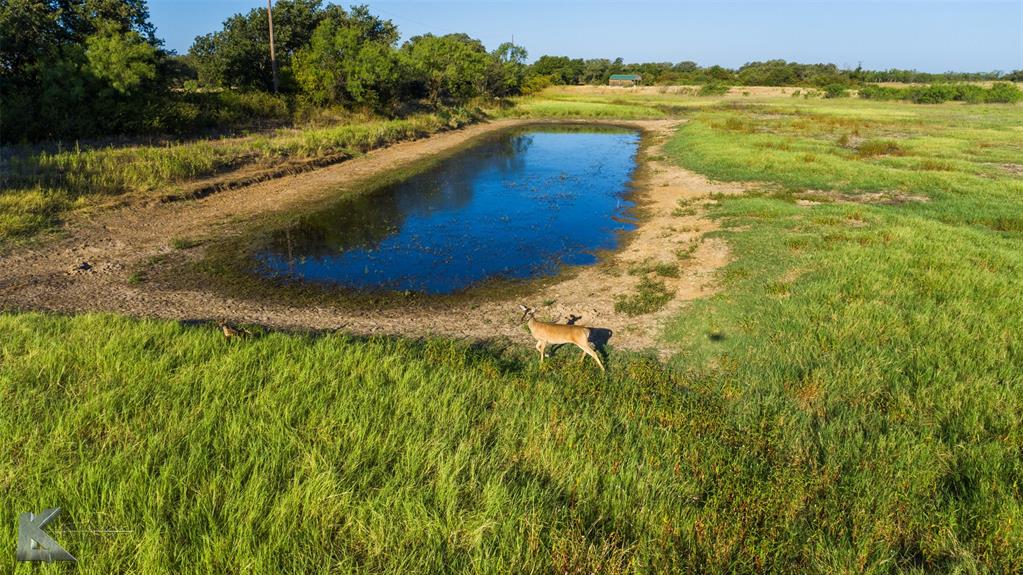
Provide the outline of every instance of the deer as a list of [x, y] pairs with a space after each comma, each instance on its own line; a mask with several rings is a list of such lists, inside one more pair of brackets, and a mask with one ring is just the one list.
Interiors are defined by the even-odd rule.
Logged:
[[582, 349], [581, 361], [587, 354], [596, 361], [602, 372], [606, 371], [590, 340], [591, 329], [583, 326], [544, 322], [534, 319], [535, 309], [520, 304], [520, 309], [523, 313], [520, 323], [526, 322], [530, 332], [537, 341], [536, 348], [540, 354], [540, 365], [542, 365], [547, 345], [572, 343]]

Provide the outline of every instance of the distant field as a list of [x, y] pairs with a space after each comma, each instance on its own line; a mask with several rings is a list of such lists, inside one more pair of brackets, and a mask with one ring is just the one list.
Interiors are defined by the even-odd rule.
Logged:
[[[694, 303], [665, 325], [663, 337], [683, 350], [667, 362], [611, 349], [606, 377], [563, 350], [541, 371], [531, 350], [491, 344], [279, 333], [228, 343], [211, 327], [96, 315], [68, 317], [12, 313], [0, 315], [0, 469], [0, 504], [10, 518], [26, 506], [62, 505], [82, 528], [131, 528], [133, 533], [103, 538], [66, 534], [80, 552], [79, 573], [140, 572], [590, 572], [1014, 573], [1023, 565], [1023, 130], [1023, 105], [918, 104], [781, 97], [713, 97], [554, 90], [522, 100], [506, 114], [537, 117], [670, 118], [684, 120], [664, 150], [668, 159], [713, 179], [754, 182], [751, 193], [716, 197], [708, 209], [735, 259], [720, 272], [718, 294]], [[13, 541], [14, 522], [5, 522], [0, 533]], [[5, 571], [16, 570], [9, 553], [0, 562]]]

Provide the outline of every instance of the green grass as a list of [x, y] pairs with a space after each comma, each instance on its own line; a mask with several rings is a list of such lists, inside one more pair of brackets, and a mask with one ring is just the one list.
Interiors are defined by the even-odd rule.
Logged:
[[903, 151], [900, 146], [896, 142], [889, 140], [869, 140], [860, 144], [857, 148], [857, 152], [862, 156], [902, 155]]
[[613, 93], [584, 93], [567, 91], [556, 88], [551, 88], [538, 94], [514, 99], [514, 106], [500, 111], [501, 115], [512, 117], [550, 118], [559, 119], [596, 119], [619, 120], [656, 119], [683, 116], [694, 111], [717, 103], [721, 98], [706, 98], [665, 94], [633, 94], [626, 96]]
[[667, 290], [663, 281], [657, 280], [644, 276], [637, 286], [635, 293], [623, 294], [616, 296], [614, 308], [618, 312], [633, 316], [651, 313], [659, 310], [672, 299], [673, 293]]
[[184, 250], [198, 246], [202, 244], [202, 240], [191, 238], [173, 238], [170, 243], [170, 245], [173, 249]]
[[[1011, 134], [1023, 119], [1022, 108], [946, 106], [921, 110], [907, 106], [870, 106], [909, 114], [882, 114], [843, 113], [839, 107], [821, 115], [819, 103], [810, 108], [778, 105], [708, 111], [681, 129], [667, 150], [683, 165], [721, 179], [763, 181], [769, 192], [721, 198], [710, 214], [720, 219], [736, 260], [723, 270], [721, 294], [698, 302], [666, 328], [666, 337], [683, 346], [676, 363], [708, 366], [737, 403], [748, 403], [751, 429], [764, 426], [803, 446], [825, 477], [832, 473], [840, 490], [856, 504], [840, 507], [860, 540], [852, 550], [830, 549], [836, 570], [1014, 571], [1023, 562], [1023, 432], [1023, 294], [1023, 181], [992, 170], [990, 163], [1023, 157], [1023, 141]], [[802, 208], [792, 199], [806, 189], [837, 191], [853, 199], [865, 192], [889, 190], [931, 199], [888, 205], [834, 202]], [[891, 159], [868, 157], [835, 144], [834, 133], [848, 130], [870, 139], [897, 136], [906, 156]], [[817, 518], [838, 512], [838, 508], [816, 508]], [[748, 128], [740, 133], [728, 128], [738, 122]], [[807, 152], [816, 157], [809, 166], [802, 158]], [[879, 538], [901, 543], [878, 545]]]
[[630, 266], [627, 272], [631, 275], [643, 275], [653, 273], [658, 276], [675, 278], [679, 277], [679, 267], [677, 263], [673, 262], [656, 262], [650, 259], [644, 261]]
[[[79, 572], [569, 572], [1013, 573], [1023, 564], [1023, 203], [1023, 181], [1002, 166], [1023, 163], [1023, 106], [888, 103], [854, 100], [752, 99], [695, 110], [663, 152], [668, 159], [717, 179], [760, 181], [762, 191], [718, 198], [706, 208], [730, 248], [733, 261], [718, 274], [718, 294], [692, 303], [664, 325], [663, 337], [680, 351], [667, 363], [611, 349], [607, 376], [563, 350], [541, 369], [531, 349], [437, 339], [359, 338], [276, 333], [228, 343], [210, 326], [105, 316], [0, 315], [0, 495], [5, 516], [57, 504], [66, 510], [66, 529], [129, 528], [133, 533], [111, 536], [66, 532], [58, 536], [80, 559]], [[857, 147], [871, 141], [894, 142], [902, 154], [863, 155]], [[646, 284], [658, 284], [656, 262], [641, 270]], [[0, 534], [13, 547], [15, 521], [5, 521]], [[28, 573], [5, 555], [0, 570]], [[876, 197], [928, 199], [877, 204]], [[795, 203], [808, 190], [821, 204]]]
[[[1023, 139], [1015, 127], [1023, 124], [1023, 107], [1015, 105], [955, 105], [925, 106], [840, 100], [836, 101], [774, 102], [746, 107], [725, 107], [698, 113], [666, 147], [688, 167], [717, 179], [767, 181], [788, 191], [827, 190], [844, 193], [887, 192], [924, 196], [932, 201], [916, 203], [905, 210], [955, 226], [965, 225], [1017, 234], [1023, 232], [1023, 210], [1019, 210], [1023, 181], [999, 167], [1002, 163], [1019, 164], [1023, 158]], [[839, 136], [846, 134], [869, 141], [892, 141], [901, 151], [900, 155], [864, 155], [839, 143]], [[870, 118], [864, 113], [875, 107], [879, 113]], [[948, 171], [931, 169], [937, 165], [947, 167]]]
[[[721, 479], [709, 471], [730, 464], [728, 431], [714, 420], [724, 404], [714, 385], [698, 388], [641, 356], [611, 356], [612, 376], [605, 378], [592, 365], [575, 362], [575, 354], [558, 353], [541, 372], [532, 353], [506, 352], [436, 340], [353, 339], [338, 335], [318, 337], [279, 334], [229, 343], [214, 328], [95, 315], [69, 318], [26, 314], [0, 316], [0, 399], [5, 410], [0, 427], [0, 495], [7, 513], [60, 504], [71, 521], [64, 528], [128, 528], [134, 532], [110, 537], [72, 533], [57, 537], [76, 552], [79, 573], [140, 572], [416, 571], [473, 570], [501, 572], [621, 569], [641, 557], [652, 566], [695, 565], [704, 558], [725, 565], [736, 555], [734, 544], [700, 536], [699, 517], [723, 512], [756, 476]], [[737, 516], [738, 524], [720, 526], [734, 537], [757, 523]], [[14, 541], [14, 522], [3, 522], [3, 541]], [[688, 471], [697, 459], [707, 471]], [[0, 562], [13, 568], [9, 553]], [[686, 559], [687, 548], [702, 551]]]
[[521, 117], [566, 118], [636, 119], [660, 118], [665, 116], [664, 112], [652, 107], [641, 105], [626, 105], [607, 102], [582, 101], [578, 100], [565, 101], [545, 98], [525, 98], [516, 106], [506, 113], [510, 116]]

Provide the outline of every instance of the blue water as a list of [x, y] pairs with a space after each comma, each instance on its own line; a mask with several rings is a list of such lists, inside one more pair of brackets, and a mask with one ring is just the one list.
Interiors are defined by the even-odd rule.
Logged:
[[584, 265], [596, 262], [595, 251], [616, 248], [618, 232], [634, 228], [626, 212], [633, 204], [627, 200], [639, 142], [639, 132], [621, 129], [554, 126], [502, 132], [405, 180], [364, 195], [345, 199], [328, 209], [305, 217], [288, 228], [274, 232], [268, 245], [256, 254], [267, 275], [365, 290], [389, 290], [449, 294], [493, 278], [520, 279], [556, 274], [562, 265]]

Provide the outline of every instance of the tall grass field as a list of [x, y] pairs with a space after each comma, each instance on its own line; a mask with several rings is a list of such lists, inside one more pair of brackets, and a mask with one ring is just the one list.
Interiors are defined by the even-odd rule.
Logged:
[[691, 304], [663, 327], [663, 341], [681, 350], [666, 363], [642, 354], [609, 350], [607, 375], [563, 350], [539, 368], [534, 350], [504, 343], [277, 333], [226, 341], [214, 326], [88, 314], [71, 316], [8, 312], [0, 317], [0, 540], [13, 550], [17, 514], [60, 505], [65, 515], [52, 532], [78, 559], [77, 566], [15, 564], [12, 553], [0, 554], [0, 571], [107, 573], [1020, 573], [1023, 569], [1023, 221], [1023, 106], [1012, 104], [924, 104], [853, 99], [641, 97], [596, 94], [578, 98], [546, 93], [523, 100], [518, 114], [584, 118], [626, 109], [625, 117], [675, 117], [684, 121], [662, 151], [667, 159], [714, 179], [753, 182], [750, 193], [718, 196], [708, 209], [734, 258], [718, 275], [718, 294]]

